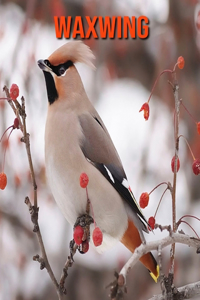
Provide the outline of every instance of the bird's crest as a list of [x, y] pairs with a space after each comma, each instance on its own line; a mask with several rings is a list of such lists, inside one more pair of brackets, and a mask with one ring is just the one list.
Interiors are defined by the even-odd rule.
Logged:
[[93, 68], [95, 68], [92, 62], [92, 61], [95, 57], [92, 52], [90, 48], [81, 41], [70, 41], [65, 44], [59, 48], [50, 55], [48, 59], [51, 64], [55, 66], [65, 63], [70, 60], [74, 63], [79, 62], [84, 63]]

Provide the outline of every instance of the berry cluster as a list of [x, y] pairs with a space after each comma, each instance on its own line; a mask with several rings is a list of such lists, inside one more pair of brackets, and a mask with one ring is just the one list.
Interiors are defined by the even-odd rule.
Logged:
[[84, 239], [84, 231], [83, 227], [82, 227], [79, 225], [77, 225], [74, 229], [73, 237], [75, 242], [78, 246], [81, 246], [81, 251], [82, 253], [86, 253], [89, 249], [89, 243], [88, 239]]
[[[81, 246], [81, 253], [86, 253], [89, 249], [89, 236], [87, 236], [85, 228], [84, 228], [79, 225], [77, 225], [74, 229], [73, 237], [75, 242], [78, 246]], [[103, 234], [100, 228], [96, 226], [95, 217], [94, 219], [94, 214], [91, 202], [90, 201], [90, 206], [95, 227], [92, 234], [92, 239], [95, 246], [96, 247], [100, 246], [102, 244], [103, 238]], [[88, 193], [89, 176], [85, 173], [81, 173], [79, 181], [80, 183], [80, 187], [86, 189], [86, 193], [87, 199], [89, 202]]]
[[178, 59], [176, 64], [175, 65], [173, 70], [165, 70], [161, 72], [156, 80], [151, 92], [151, 93], [147, 102], [144, 103], [139, 111], [139, 112], [144, 111], [144, 119], [147, 121], [149, 118], [150, 112], [149, 103], [154, 90], [157, 83], [161, 75], [167, 72], [172, 73], [175, 71], [176, 66], [178, 66], [179, 69], [183, 69], [185, 64], [184, 58], [181, 55]]
[[[184, 58], [181, 56], [179, 56], [173, 70], [166, 70], [162, 71], [156, 80], [153, 87], [149, 97], [148, 101], [144, 103], [139, 111], [139, 112], [144, 111], [144, 119], [147, 121], [149, 118], [150, 112], [149, 103], [155, 87], [161, 75], [167, 72], [171, 74], [175, 72], [176, 66], [180, 69], [184, 69], [185, 62]], [[200, 159], [195, 157], [189, 145], [189, 144], [184, 136], [181, 135], [177, 138], [183, 137], [187, 144], [189, 148], [191, 155], [193, 159], [192, 168], [192, 170], [195, 175], [199, 175], [200, 173]], [[150, 194], [159, 186], [164, 183], [161, 183], [156, 187], [149, 193], [145, 192], [141, 194], [139, 201], [139, 206], [143, 209], [148, 206]], [[177, 173], [179, 171], [180, 167], [180, 162], [179, 158], [176, 153], [176, 155], [172, 157], [171, 164], [171, 169], [173, 173]], [[148, 222], [150, 229], [154, 229], [155, 225], [155, 219], [159, 206], [166, 191], [169, 187], [170, 186], [168, 186], [162, 195], [155, 213], [155, 215], [149, 218]], [[183, 103], [182, 99], [181, 98], [180, 103], [184, 108], [196, 124], [197, 132], [200, 136], [200, 122], [196, 121], [188, 110]]]
[[155, 227], [155, 218], [157, 213], [163, 197], [165, 193], [169, 187], [168, 183], [164, 182], [163, 182], [158, 185], [149, 193], [146, 192], [141, 194], [139, 201], [139, 204], [142, 209], [143, 209], [148, 206], [150, 195], [152, 192], [160, 186], [164, 184], [168, 185], [167, 186], [167, 187], [164, 191], [161, 197], [155, 213], [153, 217], [152, 215], [148, 220], [149, 228], [149, 230], [153, 230]]
[[[144, 119], [147, 121], [149, 118], [150, 112], [149, 103], [155, 87], [161, 75], [167, 72], [171, 73], [175, 72], [175, 69], [177, 65], [179, 69], [183, 69], [185, 64], [185, 61], [183, 57], [182, 56], [178, 57], [178, 58], [173, 70], [166, 70], [162, 71], [156, 80], [151, 92], [151, 93], [147, 102], [144, 103], [139, 111], [139, 112], [144, 111]], [[199, 159], [196, 159], [192, 153], [193, 159], [192, 170], [195, 175], [199, 175], [200, 174]], [[192, 118], [196, 124], [197, 131], [200, 136], [200, 122], [195, 121], [193, 117], [187, 109], [183, 103], [183, 101], [181, 101], [181, 103], [182, 105]], [[175, 166], [175, 155], [172, 159], [171, 164], [172, 172], [174, 172]], [[177, 171], [175, 172], [178, 172], [180, 167], [180, 162], [178, 156], [177, 159]]]
[[[4, 137], [6, 133], [9, 129], [11, 129], [9, 134], [7, 138], [5, 144], [4, 142], [5, 148], [3, 160], [2, 172], [0, 174], [0, 189], [4, 190], [7, 184], [7, 177], [5, 173], [4, 172], [5, 161], [7, 148], [8, 148], [8, 143], [10, 136], [14, 129], [19, 129], [19, 119], [17, 118], [15, 118], [13, 124], [6, 129], [2, 136], [0, 140], [0, 143], [4, 141]], [[19, 89], [17, 85], [16, 84], [12, 84], [12, 85], [9, 92], [10, 98], [0, 98], [0, 100], [15, 101], [16, 101], [18, 96], [19, 96]]]

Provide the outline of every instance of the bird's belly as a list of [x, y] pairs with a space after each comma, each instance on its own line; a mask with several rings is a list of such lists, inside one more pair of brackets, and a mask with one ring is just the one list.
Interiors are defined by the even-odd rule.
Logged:
[[[64, 160], [54, 156], [49, 153], [46, 157], [47, 175], [50, 187], [51, 187], [52, 193], [57, 203], [68, 222], [73, 226], [78, 216], [83, 215], [86, 211], [86, 206], [87, 202], [86, 189], [81, 188], [79, 182], [79, 178], [82, 172], [87, 174], [89, 178], [88, 190], [88, 194], [91, 204], [90, 214], [95, 220], [96, 224], [103, 232], [103, 242], [102, 246], [98, 247], [99, 252], [101, 252], [105, 249], [113, 245], [114, 242], [121, 239], [127, 227], [128, 221], [127, 215], [123, 201], [118, 193], [101, 173], [92, 165], [88, 162], [82, 154], [77, 153], [71, 156], [66, 155]], [[91, 225], [91, 235], [94, 228], [94, 225]], [[77, 155], [81, 155], [78, 158]]]

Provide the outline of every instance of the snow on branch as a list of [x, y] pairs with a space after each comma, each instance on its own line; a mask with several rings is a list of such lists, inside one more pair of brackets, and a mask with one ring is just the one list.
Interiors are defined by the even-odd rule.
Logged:
[[[197, 298], [195, 297], [200, 296], [200, 281], [193, 283], [184, 286], [177, 289], [176, 293], [177, 295], [176, 299], [180, 299], [182, 300], [186, 299], [190, 299], [194, 297], [197, 299]], [[165, 299], [164, 296], [160, 294], [161, 295], [156, 295], [149, 299], [150, 300], [163, 300]]]
[[[183, 233], [183, 232], [176, 233], [171, 230], [171, 226], [165, 226], [155, 225], [162, 230], [166, 229], [169, 231], [169, 235], [159, 240], [146, 243], [147, 244], [141, 244], [134, 252], [130, 258], [121, 270], [119, 274], [115, 274], [116, 280], [109, 285], [111, 288], [111, 299], [118, 299], [126, 290], [126, 277], [129, 271], [130, 271], [143, 255], [157, 249], [159, 258], [161, 258], [162, 249], [168, 246], [178, 243], [191, 247], [196, 249], [197, 254], [200, 253], [200, 239], [192, 237]], [[161, 300], [170, 299], [179, 300], [190, 299], [192, 297], [200, 295], [200, 282], [193, 283], [179, 288], [176, 288], [173, 284], [173, 274], [170, 273], [168, 277], [166, 277], [162, 274], [160, 274], [159, 281], [165, 283], [165, 287], [162, 291], [162, 294], [154, 296], [150, 300]], [[160, 273], [162, 272], [162, 266], [161, 259], [159, 259]], [[167, 287], [166, 281], [168, 281], [169, 289]]]
[[143, 255], [153, 250], [158, 250], [159, 246], [162, 249], [174, 243], [179, 243], [184, 244], [197, 249], [197, 253], [199, 253], [200, 249], [200, 240], [196, 238], [188, 236], [188, 235], [180, 233], [176, 233], [172, 232], [168, 236], [162, 239], [144, 244], [141, 244], [135, 251], [131, 257], [121, 270], [119, 274], [126, 278], [128, 272], [138, 261]]

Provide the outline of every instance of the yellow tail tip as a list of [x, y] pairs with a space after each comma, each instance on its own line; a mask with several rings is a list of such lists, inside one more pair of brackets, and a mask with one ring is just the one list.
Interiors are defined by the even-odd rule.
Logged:
[[156, 275], [151, 272], [150, 273], [151, 276], [156, 283], [157, 283], [159, 276], [159, 265], [157, 265], [156, 269], [157, 275]]

